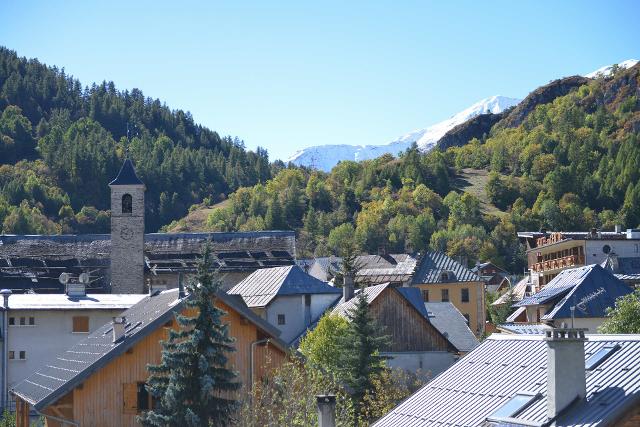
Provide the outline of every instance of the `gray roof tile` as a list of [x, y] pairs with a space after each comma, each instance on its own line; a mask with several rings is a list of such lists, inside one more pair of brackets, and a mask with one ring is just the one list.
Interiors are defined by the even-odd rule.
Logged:
[[460, 352], [468, 352], [479, 345], [479, 341], [469, 328], [464, 317], [451, 302], [428, 302], [423, 304], [428, 312], [428, 319]]
[[414, 276], [412, 283], [417, 284], [443, 283], [442, 277], [442, 273], [447, 272], [450, 279], [443, 281], [448, 283], [457, 282], [478, 282], [482, 279], [470, 270], [448, 256], [441, 252], [426, 252], [419, 261], [417, 271]]

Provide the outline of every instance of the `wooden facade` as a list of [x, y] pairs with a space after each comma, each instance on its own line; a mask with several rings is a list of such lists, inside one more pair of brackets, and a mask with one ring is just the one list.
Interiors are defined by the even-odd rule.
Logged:
[[[132, 426], [139, 425], [135, 420], [140, 411], [137, 404], [137, 385], [145, 382], [148, 376], [147, 364], [159, 364], [161, 357], [161, 340], [166, 339], [168, 327], [176, 327], [175, 319], [149, 334], [123, 354], [110, 361], [106, 366], [95, 372], [80, 385], [53, 404], [41, 411], [48, 416], [46, 426], [64, 426], [73, 424], [63, 423], [59, 419], [71, 420], [81, 426]], [[251, 344], [269, 337], [262, 332], [258, 327], [219, 299], [215, 305], [227, 312], [222, 321], [229, 324], [229, 332], [236, 340], [235, 345], [236, 351], [230, 354], [230, 366], [238, 372], [244, 388], [249, 388], [253, 382], [247, 381], [250, 375], [256, 381], [266, 376], [269, 369], [279, 366], [286, 357], [284, 350], [272, 344]], [[17, 398], [17, 427], [29, 427], [29, 404]], [[253, 376], [251, 358], [253, 346]], [[136, 393], [135, 399], [131, 394]]]
[[388, 287], [371, 302], [370, 306], [372, 314], [379, 324], [384, 327], [383, 333], [391, 336], [391, 346], [384, 351], [397, 352], [424, 351], [456, 351], [443, 335], [429, 322], [395, 289]]

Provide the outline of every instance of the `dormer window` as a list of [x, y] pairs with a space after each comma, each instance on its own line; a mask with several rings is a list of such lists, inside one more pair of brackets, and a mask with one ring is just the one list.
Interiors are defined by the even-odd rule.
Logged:
[[440, 281], [443, 282], [448, 282], [450, 279], [450, 275], [448, 271], [444, 271], [440, 273]]
[[125, 214], [131, 214], [132, 212], [132, 196], [129, 194], [124, 194], [122, 197], [122, 213]]

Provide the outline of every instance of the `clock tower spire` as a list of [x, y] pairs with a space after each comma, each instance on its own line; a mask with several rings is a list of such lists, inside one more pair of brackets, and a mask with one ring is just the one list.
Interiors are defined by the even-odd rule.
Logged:
[[111, 292], [128, 294], [133, 293], [143, 293], [144, 289], [144, 199], [145, 185], [137, 176], [132, 162], [129, 158], [127, 150], [125, 159], [117, 176], [109, 185], [111, 192], [111, 285]]

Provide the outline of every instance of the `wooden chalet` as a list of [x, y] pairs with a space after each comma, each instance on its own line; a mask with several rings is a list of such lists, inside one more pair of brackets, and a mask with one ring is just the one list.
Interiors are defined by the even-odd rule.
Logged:
[[[144, 386], [148, 374], [147, 365], [160, 363], [161, 357], [161, 340], [166, 339], [168, 329], [177, 327], [173, 315], [185, 311], [184, 302], [188, 296], [181, 298], [178, 289], [171, 289], [146, 297], [123, 314], [125, 324], [111, 323], [105, 325], [68, 350], [52, 359], [29, 377], [14, 387], [10, 392], [16, 397], [16, 411], [17, 427], [29, 427], [31, 415], [44, 416], [46, 426], [131, 426], [138, 425], [135, 417], [152, 406], [151, 398]], [[241, 298], [220, 293], [215, 304], [227, 313], [222, 320], [229, 325], [229, 332], [236, 340], [235, 345], [236, 351], [230, 354], [230, 366], [239, 372], [239, 379], [245, 388], [250, 388], [254, 382], [266, 376], [269, 369], [277, 366], [286, 358], [287, 346], [278, 338], [279, 332], [247, 308]]]

